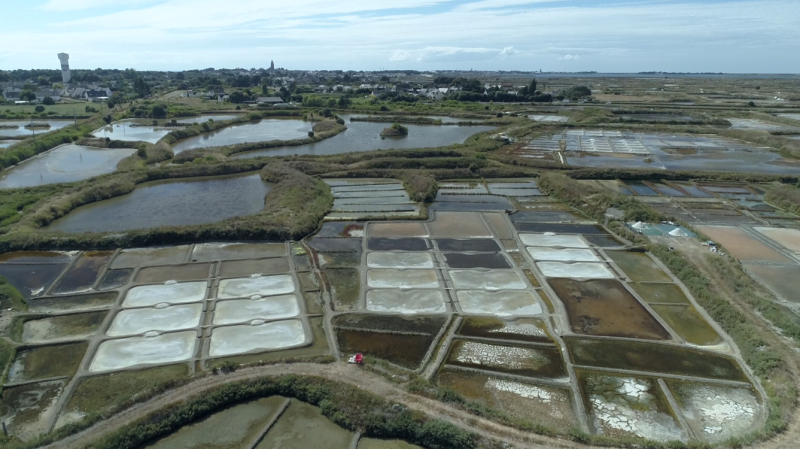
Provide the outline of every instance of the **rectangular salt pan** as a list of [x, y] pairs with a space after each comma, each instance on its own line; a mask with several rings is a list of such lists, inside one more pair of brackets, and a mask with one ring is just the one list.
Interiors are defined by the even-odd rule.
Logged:
[[384, 269], [382, 270], [369, 270], [367, 274], [367, 282], [369, 287], [374, 288], [397, 288], [401, 289], [424, 288], [439, 288], [439, 282], [435, 270], [402, 270]]
[[528, 246], [551, 247], [580, 248], [589, 248], [589, 244], [580, 236], [576, 235], [555, 235], [533, 234], [519, 234], [520, 239], [524, 245]]
[[123, 307], [143, 307], [156, 305], [161, 303], [174, 304], [196, 302], [206, 298], [207, 281], [200, 281], [198, 282], [189, 282], [169, 284], [151, 285], [135, 287], [128, 291], [123, 303]]
[[266, 320], [272, 320], [289, 318], [294, 317], [300, 314], [299, 302], [295, 295], [283, 295], [252, 300], [251, 299], [220, 301], [217, 303], [213, 321], [215, 325], [233, 324], [247, 322], [255, 319]]
[[407, 253], [385, 252], [374, 252], [367, 255], [367, 264], [369, 268], [393, 268], [430, 269], [435, 268], [431, 254], [427, 253]]
[[221, 299], [246, 298], [254, 295], [265, 296], [288, 294], [295, 292], [295, 285], [291, 275], [279, 275], [275, 276], [265, 276], [250, 278], [228, 279], [220, 281], [217, 297]]
[[447, 310], [441, 291], [433, 290], [412, 290], [408, 291], [388, 290], [371, 290], [367, 293], [366, 304], [367, 310], [375, 312], [387, 312], [405, 314], [434, 313], [445, 313]]
[[150, 364], [161, 364], [188, 360], [194, 353], [197, 336], [195, 331], [184, 331], [149, 337], [136, 337], [106, 341], [101, 343], [89, 368], [89, 372], [98, 372], [123, 369], [139, 365]]
[[465, 314], [506, 316], [529, 316], [542, 314], [543, 310], [541, 305], [529, 291], [501, 291], [497, 292], [475, 291], [458, 291], [457, 297], [462, 310]]
[[456, 289], [465, 289], [474, 290], [478, 289], [485, 290], [523, 290], [528, 287], [515, 271], [507, 270], [478, 271], [470, 270], [450, 270], [449, 274]]
[[557, 278], [592, 279], [611, 279], [615, 278], [614, 273], [605, 265], [601, 263], [572, 263], [550, 262], [537, 262], [537, 266], [546, 277]]
[[527, 251], [535, 260], [546, 261], [582, 262], [601, 262], [602, 260], [592, 251], [588, 249], [564, 249], [544, 248], [528, 247]]
[[187, 305], [179, 305], [163, 308], [147, 308], [124, 310], [117, 314], [107, 332], [108, 336], [122, 336], [142, 334], [149, 331], [169, 331], [193, 328], [199, 326], [203, 308], [203, 304], [191, 304]]
[[306, 335], [302, 323], [298, 320], [288, 320], [256, 325], [244, 325], [220, 327], [213, 330], [210, 342], [209, 356], [213, 357], [239, 354], [257, 350], [277, 350], [300, 345], [306, 342]]

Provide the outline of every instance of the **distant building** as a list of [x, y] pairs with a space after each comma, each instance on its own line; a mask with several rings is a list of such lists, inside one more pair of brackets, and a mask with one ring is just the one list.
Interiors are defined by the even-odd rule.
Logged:
[[3, 90], [3, 96], [6, 101], [19, 101], [22, 90], [18, 88], [10, 87]]
[[69, 83], [71, 77], [69, 65], [69, 55], [65, 53], [59, 53], [58, 56], [61, 64], [62, 78], [63, 83]]
[[271, 71], [274, 71], [275, 70], [274, 61], [271, 61], [270, 68]]
[[109, 89], [87, 89], [84, 94], [84, 98], [88, 101], [97, 102], [107, 100], [112, 94]]
[[275, 105], [276, 104], [283, 103], [283, 102], [282, 98], [278, 97], [258, 97], [256, 101], [256, 103], [260, 105], [263, 104]]
[[56, 102], [61, 101], [61, 96], [59, 92], [55, 90], [49, 89], [41, 89], [36, 92], [37, 101], [41, 103], [46, 97], [50, 97], [52, 99]]

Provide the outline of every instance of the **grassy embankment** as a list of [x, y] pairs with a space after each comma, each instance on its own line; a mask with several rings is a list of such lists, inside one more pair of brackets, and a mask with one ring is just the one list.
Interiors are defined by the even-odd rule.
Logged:
[[76, 102], [72, 103], [64, 102], [53, 105], [44, 105], [45, 111], [41, 113], [35, 111], [36, 105], [4, 105], [0, 106], [0, 119], [15, 120], [34, 118], [34, 120], [45, 119], [74, 119], [72, 118], [83, 119], [88, 118], [92, 114], [85, 112], [87, 106], [97, 109], [105, 108], [105, 104], [86, 102]]
[[434, 449], [469, 449], [478, 447], [479, 440], [477, 436], [466, 432], [449, 423], [431, 419], [421, 413], [412, 411], [354, 387], [314, 377], [283, 376], [227, 384], [212, 391], [165, 408], [127, 426], [91, 446], [98, 449], [113, 448], [118, 449], [135, 448], [150, 440], [170, 433], [215, 411], [235, 403], [258, 398], [278, 395], [297, 399], [319, 407], [323, 415], [338, 425], [351, 431], [357, 431], [368, 437], [402, 439]]
[[28, 139], [4, 149], [0, 149], [0, 169], [5, 169], [29, 158], [63, 144], [73, 143], [81, 138], [90, 136], [91, 132], [99, 128], [105, 124], [99, 116], [94, 118], [79, 122], [56, 131], [39, 136], [35, 139]]
[[[779, 350], [764, 337], [763, 330], [727, 298], [723, 297], [714, 287], [706, 274], [678, 251], [670, 251], [665, 245], [649, 244], [648, 249], [664, 263], [687, 287], [698, 302], [731, 337], [738, 346], [745, 361], [759, 379], [768, 396], [769, 417], [762, 431], [737, 439], [736, 444], [745, 444], [774, 436], [785, 429], [796, 406], [797, 392], [792, 374], [782, 358]], [[648, 218], [660, 219], [660, 214], [634, 199], [612, 194], [589, 191], [564, 174], [548, 173], [539, 178], [539, 184], [542, 189], [557, 198], [580, 209], [595, 219], [602, 219], [605, 208], [611, 205], [626, 210], [626, 220]], [[765, 298], [765, 293], [741, 269], [735, 262], [714, 256], [710, 262], [714, 276], [733, 288], [737, 295], [772, 325], [796, 342], [800, 342], [800, 324], [787, 309]], [[617, 223], [615, 229], [626, 232], [624, 227]]]

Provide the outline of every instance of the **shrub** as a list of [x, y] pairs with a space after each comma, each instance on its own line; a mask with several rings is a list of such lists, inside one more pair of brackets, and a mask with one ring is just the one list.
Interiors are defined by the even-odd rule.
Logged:
[[41, 105], [38, 105], [35, 107], [35, 111], [39, 113], [40, 113], [45, 111], [45, 107]]

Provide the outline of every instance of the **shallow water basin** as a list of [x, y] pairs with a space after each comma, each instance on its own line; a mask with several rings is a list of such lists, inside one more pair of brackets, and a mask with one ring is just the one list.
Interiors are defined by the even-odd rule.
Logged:
[[210, 341], [209, 356], [213, 357], [231, 355], [260, 350], [264, 351], [284, 349], [301, 345], [308, 341], [306, 333], [301, 320], [285, 320], [256, 325], [237, 325], [214, 328]]
[[457, 296], [459, 304], [463, 313], [475, 315], [510, 316], [528, 316], [539, 315], [543, 313], [543, 309], [541, 305], [529, 291], [509, 291], [489, 292], [477, 290], [473, 291], [457, 291]]
[[614, 273], [604, 264], [600, 263], [591, 263], [577, 262], [573, 263], [551, 262], [537, 262], [536, 265], [545, 277], [554, 278], [558, 277], [579, 279], [612, 279], [616, 277]]
[[404, 314], [424, 314], [445, 313], [447, 310], [442, 292], [433, 290], [369, 290], [366, 296], [366, 309], [373, 312], [384, 312]]
[[217, 325], [233, 324], [247, 322], [255, 319], [266, 320], [275, 320], [295, 317], [300, 314], [300, 308], [298, 299], [296, 295], [282, 295], [264, 298], [253, 299], [218, 301], [215, 308], [213, 323]]
[[268, 296], [273, 295], [281, 295], [295, 292], [296, 287], [291, 275], [276, 275], [274, 276], [265, 276], [246, 278], [220, 280], [217, 296], [220, 299], [228, 299], [250, 297], [254, 295]]
[[408, 253], [386, 252], [374, 252], [367, 255], [367, 266], [370, 268], [389, 268], [406, 269], [410, 268], [417, 269], [430, 269], [434, 268], [434, 264], [433, 259], [430, 253]]
[[164, 308], [140, 308], [120, 311], [115, 317], [106, 334], [113, 337], [143, 334], [149, 331], [165, 332], [193, 328], [199, 326], [203, 310], [203, 304], [176, 305]]
[[188, 303], [200, 301], [205, 299], [208, 285], [206, 281], [200, 281], [196, 282], [188, 282], [169, 284], [162, 284], [142, 286], [131, 288], [127, 293], [122, 305], [125, 307], [143, 307], [152, 306], [163, 303], [172, 304]]
[[423, 289], [438, 288], [440, 284], [435, 270], [414, 270], [372, 269], [367, 272], [367, 285], [372, 288], [386, 288], [409, 289], [419, 288]]
[[535, 260], [550, 261], [573, 262], [602, 262], [601, 258], [591, 250], [587, 249], [559, 249], [535, 247], [528, 247], [527, 251]]
[[197, 333], [193, 330], [165, 334], [149, 337], [133, 337], [106, 341], [101, 343], [89, 367], [89, 372], [97, 372], [117, 370], [139, 365], [152, 364], [158, 364], [188, 360], [194, 354], [197, 341]]
[[449, 274], [455, 288], [457, 289], [474, 290], [478, 289], [483, 290], [525, 290], [528, 286], [515, 271], [507, 270], [477, 271], [473, 270], [450, 270]]

